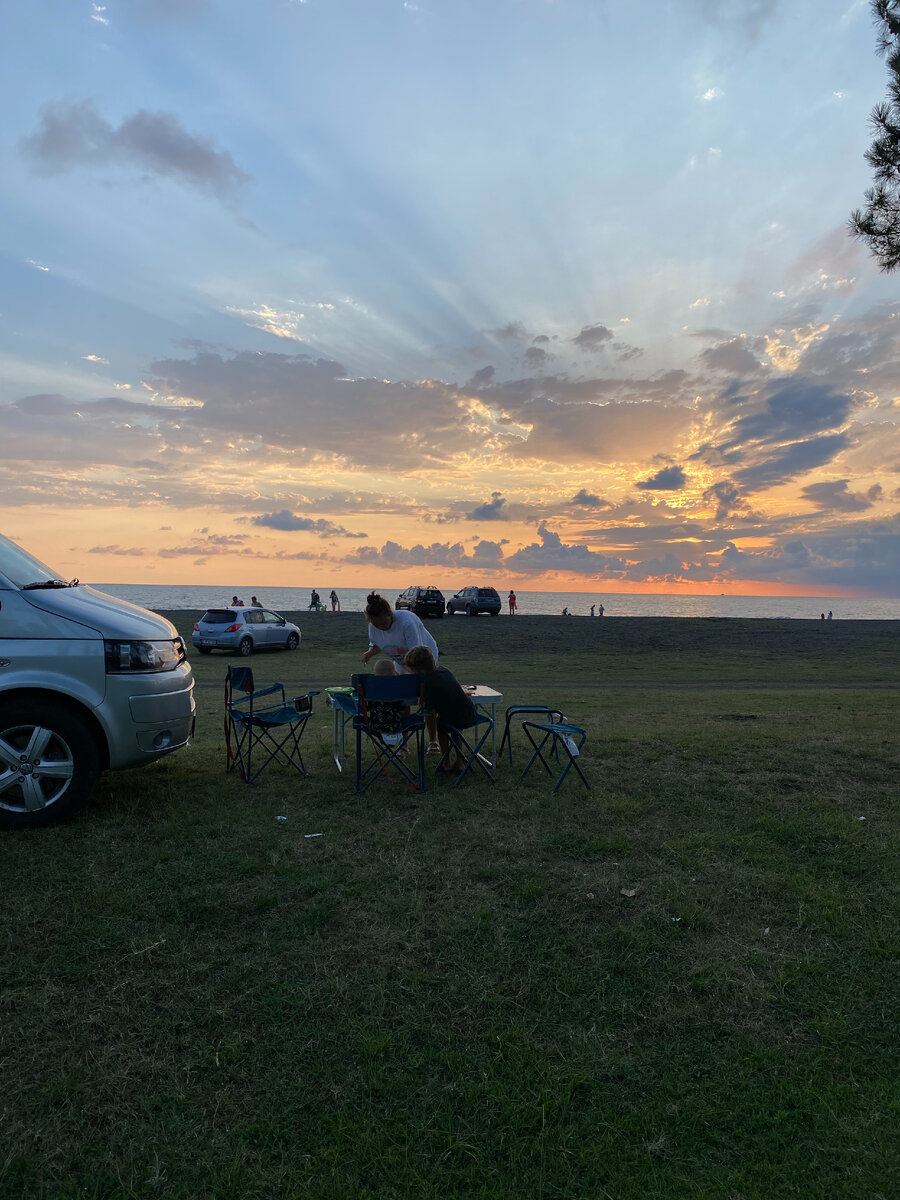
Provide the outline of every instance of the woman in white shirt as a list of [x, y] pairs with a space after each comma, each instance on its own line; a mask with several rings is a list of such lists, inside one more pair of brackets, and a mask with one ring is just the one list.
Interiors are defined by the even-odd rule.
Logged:
[[365, 613], [368, 619], [369, 646], [362, 659], [365, 664], [376, 654], [382, 653], [394, 660], [395, 668], [404, 673], [407, 669], [402, 662], [408, 650], [416, 646], [427, 646], [431, 651], [437, 663], [438, 649], [433, 637], [425, 628], [420, 618], [409, 610], [394, 610], [386, 599], [377, 593], [372, 593], [367, 598]]

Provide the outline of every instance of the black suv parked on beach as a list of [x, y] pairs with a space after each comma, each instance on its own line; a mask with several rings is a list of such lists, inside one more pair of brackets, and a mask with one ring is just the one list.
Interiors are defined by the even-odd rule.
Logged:
[[406, 588], [397, 598], [395, 604], [395, 610], [406, 609], [412, 611], [421, 618], [430, 617], [443, 617], [445, 609], [445, 603], [443, 594], [439, 589], [432, 587], [418, 587], [414, 586]]
[[495, 588], [489, 587], [467, 587], [456, 593], [447, 603], [447, 612], [451, 615], [456, 612], [463, 612], [470, 616], [475, 616], [481, 613], [488, 613], [493, 616], [499, 615], [501, 607], [501, 599]]

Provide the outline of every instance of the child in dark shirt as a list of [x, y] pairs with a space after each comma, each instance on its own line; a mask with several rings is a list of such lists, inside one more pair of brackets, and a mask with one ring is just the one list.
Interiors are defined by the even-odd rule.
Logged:
[[464, 765], [460, 748], [452, 738], [448, 727], [468, 728], [476, 724], [476, 710], [473, 702], [449, 670], [442, 666], [436, 666], [431, 650], [425, 646], [415, 646], [405, 654], [404, 663], [407, 668], [425, 676], [424, 697], [426, 709], [435, 715], [438, 740], [442, 756], [446, 756], [452, 745], [456, 760], [449, 770], [462, 770]]

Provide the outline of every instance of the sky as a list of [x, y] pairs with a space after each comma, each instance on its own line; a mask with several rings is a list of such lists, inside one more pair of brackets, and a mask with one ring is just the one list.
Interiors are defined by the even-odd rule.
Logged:
[[872, 180], [864, 155], [887, 78], [866, 0], [107, 0], [32, 0], [7, 9], [0, 91], [0, 529], [66, 576], [101, 582], [328, 586], [489, 584], [541, 590], [900, 596], [900, 277], [885, 275], [846, 226]]

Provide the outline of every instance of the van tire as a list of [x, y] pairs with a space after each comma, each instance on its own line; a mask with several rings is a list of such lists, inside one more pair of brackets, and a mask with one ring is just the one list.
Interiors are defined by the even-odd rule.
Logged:
[[[87, 801], [95, 789], [100, 775], [100, 753], [93, 732], [86, 720], [65, 705], [50, 699], [16, 701], [12, 699], [0, 703], [0, 829], [15, 830], [35, 828], [71, 818]], [[55, 764], [58, 772], [41, 777], [41, 761]], [[44, 799], [41, 808], [27, 808], [29, 800]], [[18, 759], [28, 770], [20, 776], [14, 765]]]
[[241, 639], [238, 647], [238, 651], [241, 656], [246, 657], [250, 656], [253, 651], [253, 643], [251, 637], [245, 637]]

